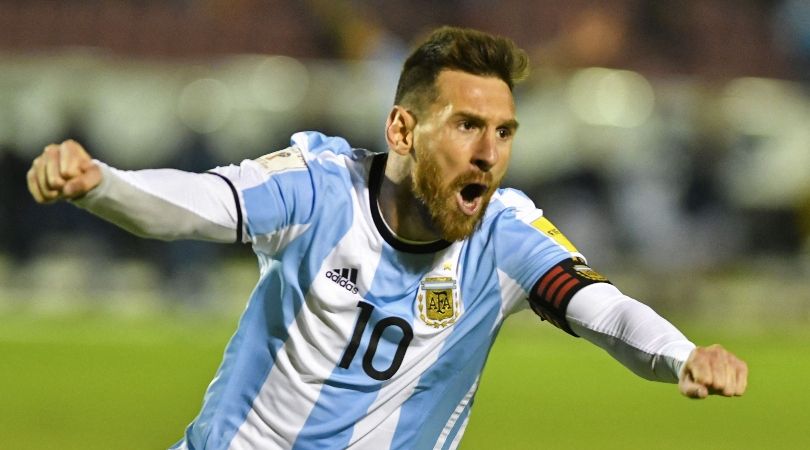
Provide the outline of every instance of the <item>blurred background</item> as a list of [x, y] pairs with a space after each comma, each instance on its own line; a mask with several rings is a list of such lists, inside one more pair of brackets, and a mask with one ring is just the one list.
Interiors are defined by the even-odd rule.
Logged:
[[[51, 435], [66, 449], [80, 426], [64, 426], [63, 435], [54, 431], [67, 414], [32, 405], [31, 391], [64, 393], [72, 388], [31, 377], [33, 373], [64, 371], [67, 381], [76, 377], [76, 357], [101, 341], [113, 342], [84, 368], [100, 377], [112, 370], [109, 359], [122, 358], [122, 368], [108, 377], [143, 377], [132, 373], [119, 349], [148, 346], [172, 362], [192, 346], [209, 345], [184, 367], [200, 364], [199, 375], [166, 388], [167, 375], [155, 367], [153, 397], [172, 404], [145, 411], [183, 408], [176, 426], [149, 443], [130, 448], [157, 448], [171, 444], [194, 413], [258, 273], [250, 248], [190, 242], [167, 243], [137, 239], [69, 205], [38, 206], [27, 195], [24, 172], [45, 145], [73, 137], [96, 157], [121, 169], [170, 167], [200, 172], [286, 147], [292, 132], [311, 129], [346, 137], [354, 146], [382, 151], [384, 119], [391, 105], [399, 69], [413, 42], [441, 23], [473, 27], [511, 37], [532, 56], [533, 74], [515, 92], [520, 123], [507, 184], [525, 190], [597, 268], [629, 294], [649, 304], [682, 327], [710, 340], [779, 336], [780, 349], [795, 348], [789, 367], [809, 369], [810, 269], [810, 0], [571, 0], [467, 0], [388, 2], [377, 0], [0, 0], [0, 382], [20, 400], [0, 402], [0, 436], [16, 433], [13, 448], [47, 448], [47, 434], [35, 433], [44, 412], [51, 411]], [[86, 430], [74, 448], [90, 448], [103, 434]], [[65, 357], [61, 366], [42, 365], [55, 351]], [[183, 389], [189, 398], [178, 404], [164, 398]], [[161, 366], [145, 352], [137, 367]], [[10, 420], [26, 406], [31, 419]], [[120, 439], [145, 433], [124, 427]], [[534, 319], [516, 323], [534, 333]], [[789, 437], [784, 448], [795, 448], [796, 437]], [[484, 389], [481, 396], [504, 397]]]

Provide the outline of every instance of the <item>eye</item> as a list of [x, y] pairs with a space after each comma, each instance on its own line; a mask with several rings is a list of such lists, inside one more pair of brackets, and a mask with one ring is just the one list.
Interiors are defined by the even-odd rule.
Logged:
[[476, 127], [475, 126], [471, 121], [467, 120], [464, 120], [459, 123], [459, 128], [463, 130], [468, 131], [472, 130]]
[[513, 133], [512, 129], [506, 128], [498, 128], [496, 132], [497, 132], [498, 137], [501, 139], [507, 139], [511, 137]]

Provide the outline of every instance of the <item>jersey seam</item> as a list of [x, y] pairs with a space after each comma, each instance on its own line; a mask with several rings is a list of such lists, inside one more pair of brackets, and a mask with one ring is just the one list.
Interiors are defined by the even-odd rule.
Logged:
[[235, 187], [231, 181], [225, 176], [216, 172], [208, 171], [206, 174], [214, 175], [223, 180], [228, 186], [233, 196], [234, 201], [236, 210], [236, 216], [237, 220], [236, 229], [236, 238], [235, 243], [241, 243], [243, 239], [243, 217], [242, 210], [238, 193]]

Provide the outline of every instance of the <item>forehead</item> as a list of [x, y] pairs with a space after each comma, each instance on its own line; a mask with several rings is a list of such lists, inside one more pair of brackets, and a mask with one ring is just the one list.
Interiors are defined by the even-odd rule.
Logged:
[[474, 113], [479, 116], [496, 120], [509, 120], [514, 119], [515, 109], [513, 96], [507, 84], [499, 78], [492, 76], [481, 76], [455, 70], [444, 70], [438, 76], [436, 82], [438, 97], [433, 106], [445, 111]]

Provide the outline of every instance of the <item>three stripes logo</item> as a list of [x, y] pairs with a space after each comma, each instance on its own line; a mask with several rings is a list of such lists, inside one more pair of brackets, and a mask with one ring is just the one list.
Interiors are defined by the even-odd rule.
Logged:
[[573, 334], [565, 319], [565, 310], [572, 297], [585, 286], [599, 282], [610, 282], [604, 277], [578, 261], [568, 259], [554, 266], [540, 278], [532, 291], [529, 299], [532, 309], [543, 319], [547, 320], [559, 328]]
[[358, 294], [358, 289], [356, 286], [357, 281], [358, 269], [354, 268], [343, 268], [339, 269], [332, 269], [326, 272], [324, 276], [353, 294]]
[[536, 292], [547, 302], [551, 303], [556, 310], [560, 307], [562, 301], [573, 288], [581, 284], [582, 282], [563, 269], [562, 265], [557, 265], [545, 275], [542, 278]]

